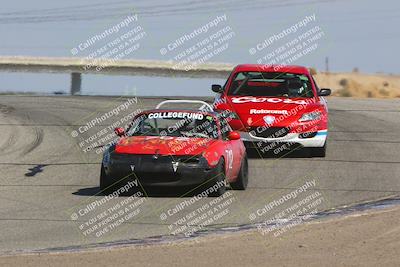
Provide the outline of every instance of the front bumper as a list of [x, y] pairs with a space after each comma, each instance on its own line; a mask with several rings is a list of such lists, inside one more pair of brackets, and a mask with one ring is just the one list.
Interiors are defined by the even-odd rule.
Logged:
[[204, 157], [197, 157], [161, 156], [155, 157], [152, 155], [115, 154], [111, 156], [109, 164], [105, 164], [105, 170], [108, 177], [114, 181], [126, 181], [138, 179], [141, 186], [148, 187], [181, 187], [198, 185], [204, 183], [212, 177], [214, 169], [210, 168]]
[[257, 148], [258, 147], [265, 146], [265, 144], [271, 144], [275, 143], [286, 144], [297, 144], [303, 147], [323, 147], [327, 138], [327, 130], [319, 130], [314, 137], [306, 138], [300, 138], [300, 133], [289, 133], [283, 137], [275, 138], [268, 138], [258, 137], [253, 135], [249, 132], [239, 132], [243, 141], [249, 146], [251, 142], [250, 146]]

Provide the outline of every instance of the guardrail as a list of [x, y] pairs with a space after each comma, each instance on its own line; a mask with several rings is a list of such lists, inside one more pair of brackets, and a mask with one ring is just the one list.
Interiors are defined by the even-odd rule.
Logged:
[[185, 69], [186, 65], [181, 66], [176, 62], [148, 60], [116, 60], [98, 59], [76, 58], [30, 57], [0, 57], [0, 71], [11, 72], [22, 72], [71, 73], [71, 94], [76, 94], [80, 92], [81, 88], [82, 74], [97, 74], [120, 75], [149, 76], [172, 77], [209, 78], [227, 78], [234, 65], [222, 63], [214, 63], [200, 64], [195, 66], [191, 66]]

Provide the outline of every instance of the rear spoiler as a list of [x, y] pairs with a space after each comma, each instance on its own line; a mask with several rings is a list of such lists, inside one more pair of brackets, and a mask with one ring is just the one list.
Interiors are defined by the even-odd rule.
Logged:
[[189, 104], [201, 104], [199, 110], [203, 111], [207, 111], [212, 112], [214, 111], [213, 107], [208, 103], [200, 100], [166, 100], [161, 102], [156, 106], [155, 110], [156, 109], [160, 109], [163, 105], [170, 103]]

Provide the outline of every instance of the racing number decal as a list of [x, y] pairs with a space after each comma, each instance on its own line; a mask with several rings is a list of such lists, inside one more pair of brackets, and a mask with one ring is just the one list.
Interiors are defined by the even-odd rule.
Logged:
[[233, 167], [233, 153], [232, 149], [228, 149], [226, 150], [225, 150], [227, 154], [227, 164], [229, 169], [232, 169]]

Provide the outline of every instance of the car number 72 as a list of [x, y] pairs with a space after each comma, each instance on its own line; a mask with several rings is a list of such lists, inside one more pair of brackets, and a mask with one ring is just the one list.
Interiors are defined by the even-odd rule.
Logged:
[[232, 149], [228, 149], [224, 151], [227, 153], [227, 164], [229, 169], [232, 169], [233, 167], [233, 153]]

